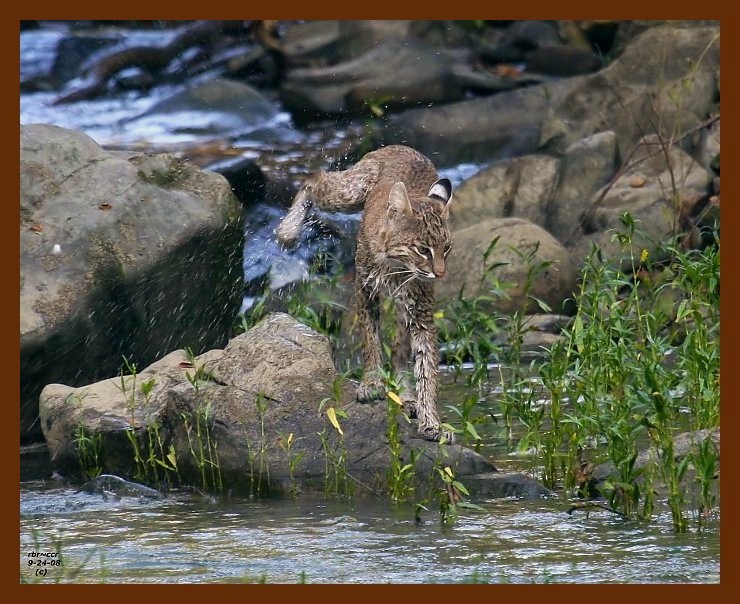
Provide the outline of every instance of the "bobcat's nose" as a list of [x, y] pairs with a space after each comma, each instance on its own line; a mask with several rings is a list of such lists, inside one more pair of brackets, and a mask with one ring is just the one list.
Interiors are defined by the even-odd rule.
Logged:
[[446, 267], [443, 265], [438, 267], [434, 266], [433, 273], [436, 278], [440, 278], [445, 276], [446, 272]]

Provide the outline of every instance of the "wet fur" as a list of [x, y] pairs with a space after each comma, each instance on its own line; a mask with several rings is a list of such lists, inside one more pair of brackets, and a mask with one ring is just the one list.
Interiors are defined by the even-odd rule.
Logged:
[[[278, 240], [285, 246], [292, 245], [299, 235], [307, 213], [313, 204], [323, 210], [349, 212], [364, 210], [358, 236], [356, 258], [355, 297], [363, 357], [364, 375], [357, 391], [358, 401], [367, 402], [385, 397], [384, 385], [379, 371], [382, 366], [380, 324], [381, 296], [389, 296], [396, 302], [397, 338], [392, 350], [392, 367], [404, 386], [402, 399], [408, 411], [418, 419], [418, 434], [429, 440], [452, 439], [452, 434], [441, 431], [437, 402], [438, 347], [436, 329], [433, 318], [434, 298], [434, 279], [445, 276], [447, 255], [450, 249], [450, 236], [447, 222], [451, 188], [448, 180], [438, 180], [436, 169], [428, 158], [409, 147], [394, 145], [370, 153], [348, 171], [320, 172], [311, 177], [295, 197], [290, 210], [277, 229]], [[411, 389], [406, 376], [412, 362], [416, 390]]]

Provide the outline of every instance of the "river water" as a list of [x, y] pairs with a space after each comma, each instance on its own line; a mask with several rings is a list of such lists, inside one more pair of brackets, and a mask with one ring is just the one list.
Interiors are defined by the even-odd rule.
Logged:
[[[502, 499], [480, 502], [484, 511], [463, 510], [454, 526], [442, 527], [432, 510], [422, 524], [416, 525], [410, 505], [394, 508], [383, 502], [360, 500], [349, 502], [323, 499], [239, 500], [181, 496], [144, 504], [131, 497], [104, 501], [101, 495], [80, 494], [71, 489], [49, 489], [39, 483], [27, 483], [21, 490], [21, 574], [28, 581], [139, 583], [193, 582], [344, 583], [547, 583], [714, 583], [719, 581], [719, 527], [710, 525], [702, 532], [674, 535], [667, 510], [648, 525], [622, 519], [604, 510], [567, 514], [563, 500], [522, 501]], [[35, 577], [36, 567], [28, 567], [30, 552], [55, 552], [59, 546], [64, 567], [52, 567], [44, 578]]]
[[[461, 510], [457, 523], [443, 528], [436, 510], [425, 512], [422, 523], [416, 525], [411, 505], [393, 507], [387, 502], [364, 499], [349, 501], [316, 498], [255, 500], [205, 497], [178, 492], [155, 502], [82, 493], [51, 482], [23, 482], [20, 489], [20, 569], [23, 582], [192, 582], [427, 583], [431, 582], [558, 583], [651, 583], [662, 582], [713, 583], [719, 581], [719, 519], [681, 536], [673, 532], [670, 514], [665, 506], [650, 525], [627, 521], [604, 510], [567, 514], [568, 502], [557, 498], [532, 501], [501, 499], [479, 502], [484, 511]], [[172, 124], [147, 122], [145, 131], [130, 127], [129, 120], [179, 89], [163, 85], [145, 94], [129, 92], [116, 96], [60, 106], [50, 104], [56, 93], [38, 92], [21, 95], [21, 123], [45, 122], [84, 131], [101, 144], [114, 148], [169, 149], [178, 152], [214, 140], [206, 131], [186, 136], [167, 130]], [[294, 175], [302, 166], [326, 167], [345, 139], [357, 131], [347, 127], [301, 130], [293, 126], [289, 115], [280, 111], [272, 124], [276, 136], [255, 138], [243, 133], [226, 143], [249, 158], [269, 153], [273, 167], [283, 162]], [[22, 77], [48, 71], [61, 32], [25, 31], [20, 37]], [[251, 226], [250, 243], [261, 247], [245, 249], [245, 274], [260, 270], [259, 262], [274, 261], [281, 251], [269, 247], [270, 234], [281, 212], [264, 207], [261, 215], [271, 217]], [[498, 432], [482, 432], [488, 441], [481, 451], [501, 467], [527, 469], [522, 459], [509, 455]], [[457, 165], [440, 170], [456, 184], [479, 169], [481, 165]], [[39, 565], [38, 553], [61, 553], [61, 566]], [[162, 32], [136, 32], [135, 43], [149, 43]], [[447, 384], [450, 401], [463, 397]]]

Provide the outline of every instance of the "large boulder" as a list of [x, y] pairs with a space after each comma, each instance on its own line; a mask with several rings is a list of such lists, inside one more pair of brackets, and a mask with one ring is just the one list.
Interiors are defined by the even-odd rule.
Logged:
[[442, 101], [459, 100], [463, 94], [461, 86], [457, 84], [453, 76], [449, 60], [442, 54], [419, 43], [392, 41], [373, 48], [361, 56], [334, 66], [290, 70], [281, 86], [281, 98], [288, 109], [297, 114], [304, 112], [311, 114], [368, 113], [367, 104], [378, 103], [385, 105], [412, 105]]
[[549, 202], [558, 180], [559, 159], [544, 155], [528, 155], [522, 157], [496, 162], [464, 182], [454, 193], [454, 198], [449, 221], [451, 229], [458, 230], [491, 218], [519, 217], [544, 227], [546, 223]]
[[[275, 312], [222, 349], [208, 351], [191, 362], [182, 351], [176, 351], [135, 375], [128, 375], [77, 388], [56, 384], [47, 385], [40, 398], [41, 422], [54, 465], [62, 472], [79, 472], [80, 448], [74, 437], [82, 433], [98, 446], [98, 458], [102, 471], [128, 476], [144, 475], [141, 462], [137, 467], [129, 434], [135, 435], [143, 460], [151, 454], [179, 472], [180, 482], [214, 490], [268, 494], [354, 490], [357, 494], [384, 493], [392, 460], [388, 434], [389, 416], [386, 404], [358, 404], [355, 399], [356, 383], [343, 380], [334, 368], [328, 340], [286, 314]], [[509, 495], [536, 496], [547, 492], [529, 478], [498, 472], [483, 456], [458, 445], [441, 445], [416, 438], [415, 427], [397, 418], [403, 465], [419, 455], [414, 464], [419, 489], [425, 491], [437, 467], [450, 466], [463, 483], [470, 476], [484, 496]], [[165, 476], [164, 466], [153, 461], [146, 474], [151, 482], [157, 466], [160, 482]], [[342, 435], [332, 422], [328, 410], [333, 409]], [[176, 482], [174, 470], [169, 470], [169, 479]]]
[[718, 102], [719, 59], [720, 53], [719, 27], [686, 28], [664, 26], [650, 28], [639, 34], [609, 66], [592, 75], [583, 77], [571, 91], [552, 104], [550, 113], [544, 122], [540, 142], [552, 149], [563, 150], [573, 143], [597, 132], [612, 130], [617, 134], [620, 157], [625, 158], [640, 138], [660, 127], [666, 140], [690, 130], [705, 121]]
[[558, 104], [569, 92], [575, 88], [584, 76], [580, 76], [507, 91], [487, 97], [422, 108], [410, 109], [393, 116], [378, 126], [377, 134], [382, 144], [406, 144], [431, 157], [438, 166], [451, 165], [462, 162], [499, 159], [536, 152], [539, 146], [541, 125], [549, 107]]
[[[438, 299], [456, 297], [464, 286], [464, 296], [491, 295], [489, 278], [483, 279], [487, 273], [504, 287], [506, 296], [495, 299], [490, 306], [501, 312], [512, 312], [518, 310], [537, 311], [537, 305], [527, 296], [532, 295], [545, 302], [556, 312], [560, 311], [564, 300], [571, 297], [577, 280], [576, 269], [567, 250], [551, 235], [541, 227], [521, 218], [488, 218], [452, 233], [453, 249], [448, 259], [448, 274], [435, 285]], [[488, 272], [489, 266], [501, 264]], [[492, 242], [497, 239], [495, 246], [489, 251]], [[545, 268], [542, 263], [550, 263]]]
[[557, 185], [548, 204], [547, 220], [544, 226], [563, 244], [569, 245], [580, 231], [579, 218], [589, 209], [588, 204], [592, 201], [595, 194], [610, 181], [616, 172], [617, 166], [616, 134], [610, 130], [592, 135], [574, 143], [565, 150], [561, 157]]
[[656, 136], [648, 136], [641, 140], [636, 152], [632, 156], [629, 164], [614, 182], [599, 191], [589, 199], [584, 197], [579, 209], [574, 203], [564, 209], [570, 213], [573, 227], [580, 229], [566, 241], [576, 263], [580, 264], [594, 245], [602, 250], [604, 256], [619, 261], [621, 254], [621, 244], [613, 239], [614, 230], [625, 231], [620, 219], [627, 211], [637, 222], [633, 243], [633, 253], [638, 255], [642, 248], [655, 249], [655, 244], [682, 230], [682, 207], [708, 192], [712, 179], [711, 174], [693, 158], [677, 146], [665, 147]]
[[312, 20], [294, 24], [286, 29], [281, 39], [281, 49], [289, 68], [310, 66], [319, 67], [340, 63], [356, 58], [373, 49], [388, 42], [421, 41], [435, 48], [454, 46], [470, 46], [473, 42], [472, 33], [461, 24], [449, 21], [409, 20]]
[[38, 421], [38, 394], [46, 384], [58, 381], [77, 386], [117, 374], [125, 356], [141, 365], [148, 364], [176, 347], [190, 347], [197, 352], [226, 342], [235, 321], [242, 297], [242, 211], [224, 177], [200, 171], [170, 155], [107, 152], [84, 134], [53, 126], [36, 124], [21, 127], [20, 146], [20, 278], [21, 282], [20, 303], [21, 436], [24, 441], [42, 436]]

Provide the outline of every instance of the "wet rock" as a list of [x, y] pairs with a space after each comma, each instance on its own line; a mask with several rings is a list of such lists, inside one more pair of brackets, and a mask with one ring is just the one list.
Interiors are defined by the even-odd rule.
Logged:
[[519, 217], [544, 227], [546, 222], [548, 205], [558, 178], [559, 159], [544, 155], [529, 155], [521, 157], [497, 162], [479, 172], [461, 185], [454, 193], [454, 204], [451, 208], [449, 223], [452, 230], [458, 230], [491, 218]]
[[97, 476], [83, 485], [80, 490], [90, 493], [97, 493], [106, 494], [111, 493], [119, 496], [129, 496], [142, 497], [148, 499], [159, 499], [163, 496], [161, 492], [141, 484], [126, 480], [114, 475], [106, 474], [102, 474]]
[[21, 284], [20, 302], [21, 362], [21, 434], [24, 441], [41, 435], [38, 419], [38, 394], [47, 383], [58, 382], [80, 385], [119, 373], [123, 355], [140, 365], [149, 363], [175, 347], [189, 346], [198, 351], [224, 342], [234, 323], [242, 295], [242, 211], [222, 176], [205, 173], [169, 155], [106, 152], [85, 135], [51, 125], [21, 126], [20, 155], [21, 201], [20, 246]]
[[390, 116], [387, 122], [378, 126], [377, 135], [382, 144], [404, 144], [412, 147], [432, 158], [438, 167], [469, 161], [500, 159], [537, 152], [539, 145], [541, 125], [547, 110], [553, 104], [558, 104], [580, 81], [579, 76], [539, 85], [502, 92], [488, 97], [451, 103], [432, 107], [407, 110], [399, 114]]
[[655, 124], [660, 124], [667, 139], [671, 133], [685, 132], [703, 122], [717, 102], [716, 83], [719, 66], [719, 27], [680, 28], [664, 26], [649, 28], [629, 43], [620, 56], [609, 65], [595, 74], [585, 77], [568, 93], [551, 105], [551, 111], [544, 122], [540, 142], [552, 150], [563, 150], [575, 142], [598, 132], [612, 130], [617, 134], [619, 155], [626, 158], [634, 145], [646, 134], [655, 132]]
[[265, 127], [267, 123], [278, 118], [278, 109], [258, 91], [247, 84], [221, 78], [210, 78], [193, 84], [156, 104], [140, 116], [128, 121], [131, 127], [141, 130], [179, 134], [206, 134], [231, 136]]
[[[437, 299], [456, 297], [464, 285], [464, 296], [490, 295], [488, 282], [480, 284], [486, 268], [494, 263], [503, 263], [490, 273], [504, 285], [507, 297], [496, 298], [490, 305], [500, 312], [510, 312], [520, 309], [536, 310], [536, 305], [526, 297], [524, 290], [530, 268], [539, 266], [542, 262], [552, 262], [550, 266], [537, 273], [529, 293], [546, 302], [555, 312], [559, 311], [564, 300], [571, 296], [577, 280], [576, 269], [567, 250], [544, 229], [526, 220], [519, 218], [490, 218], [452, 233], [453, 250], [448, 259], [448, 275], [435, 284]], [[484, 254], [496, 237], [497, 242], [485, 263]]]
[[94, 54], [99, 51], [113, 46], [121, 42], [121, 36], [115, 35], [96, 35], [76, 34], [59, 40], [56, 50], [56, 55], [51, 70], [50, 76], [56, 86], [60, 86], [75, 77], [79, 76], [83, 64]]
[[[358, 494], [384, 492], [390, 463], [386, 404], [358, 404], [355, 399], [356, 383], [342, 380], [334, 367], [328, 340], [286, 314], [274, 313], [248, 331], [230, 341], [224, 349], [212, 350], [196, 358], [194, 366], [187, 363], [183, 351], [176, 351], [134, 377], [114, 378], [79, 388], [50, 384], [41, 394], [41, 422], [55, 468], [72, 473], [79, 464], [72, 436], [81, 425], [89, 435], [101, 434], [104, 471], [130, 477], [132, 469], [132, 449], [124, 432], [133, 428], [146, 455], [147, 427], [157, 425], [165, 450], [173, 444], [180, 477], [186, 483], [202, 486], [198, 453], [202, 444], [208, 471], [206, 488], [215, 490], [210, 462], [216, 464], [225, 490], [267, 493], [323, 491], [337, 484], [343, 489], [348, 481]], [[416, 475], [422, 489], [436, 473], [435, 465], [450, 466], [460, 480], [477, 475], [472, 495], [495, 496], [502, 488], [489, 486], [490, 481], [521, 484], [529, 479], [516, 475], [504, 479], [484, 457], [459, 445], [441, 445], [416, 438], [414, 426], [400, 420], [399, 424], [405, 464], [415, 456]], [[326, 411], [334, 407], [342, 435], [332, 424]], [[153, 379], [152, 391], [144, 397], [140, 385]], [[533, 482], [521, 489], [537, 490]]]

